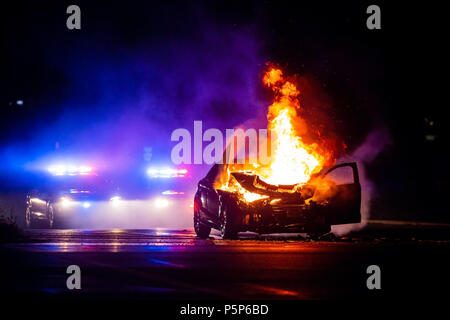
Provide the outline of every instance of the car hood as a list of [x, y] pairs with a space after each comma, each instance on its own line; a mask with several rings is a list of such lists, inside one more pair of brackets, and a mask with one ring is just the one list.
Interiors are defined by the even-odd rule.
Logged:
[[300, 187], [297, 185], [278, 185], [278, 186], [269, 184], [260, 179], [257, 175], [248, 174], [241, 172], [232, 172], [231, 174], [241, 186], [250, 192], [277, 198], [294, 198], [299, 201], [304, 200], [312, 196], [314, 186], [304, 185]]

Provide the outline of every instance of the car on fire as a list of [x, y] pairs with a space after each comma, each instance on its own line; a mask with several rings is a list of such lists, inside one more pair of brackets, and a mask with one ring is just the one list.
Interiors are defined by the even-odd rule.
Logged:
[[[311, 177], [308, 183], [293, 185], [271, 185], [265, 182], [257, 175], [234, 165], [216, 164], [211, 168], [206, 177], [199, 181], [194, 200], [194, 227], [198, 238], [208, 238], [212, 228], [220, 230], [222, 238], [236, 238], [238, 233], [248, 231], [260, 233], [282, 233], [286, 232], [305, 233], [312, 235], [320, 235], [329, 232], [332, 225], [342, 224], [357, 223], [361, 221], [360, 207], [361, 203], [361, 189], [358, 171], [356, 162], [339, 164], [330, 168], [326, 168]], [[231, 192], [220, 187], [224, 179], [238, 184], [240, 192]], [[340, 169], [347, 169], [350, 179], [339, 179]], [[243, 197], [244, 194], [252, 197]]]

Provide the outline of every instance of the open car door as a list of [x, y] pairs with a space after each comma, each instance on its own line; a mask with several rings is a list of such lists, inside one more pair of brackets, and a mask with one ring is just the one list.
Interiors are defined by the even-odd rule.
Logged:
[[[361, 215], [360, 211], [361, 201], [361, 189], [357, 165], [354, 161], [353, 163], [345, 163], [337, 165], [329, 169], [323, 174], [322, 178], [328, 178], [336, 183], [336, 191], [328, 200], [328, 204], [325, 217], [329, 225], [356, 223], [361, 222]], [[339, 171], [347, 171], [345, 176]]]

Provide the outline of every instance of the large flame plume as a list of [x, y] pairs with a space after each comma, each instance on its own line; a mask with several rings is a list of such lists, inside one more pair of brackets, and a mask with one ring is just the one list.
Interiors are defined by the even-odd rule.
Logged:
[[322, 169], [325, 159], [317, 150], [317, 145], [308, 145], [303, 142], [301, 137], [297, 135], [294, 127], [294, 123], [300, 123], [298, 113], [300, 108], [299, 95], [300, 93], [295, 84], [285, 79], [281, 70], [277, 68], [271, 68], [265, 74], [263, 80], [264, 84], [272, 89], [275, 94], [275, 102], [269, 107], [268, 118], [268, 128], [275, 134], [274, 145], [272, 145], [273, 158], [270, 164], [270, 170], [263, 172], [262, 176], [269, 184], [280, 185], [303, 184], [309, 181], [312, 174], [318, 172]]
[[307, 183], [313, 174], [319, 172], [325, 164], [330, 162], [329, 154], [320, 149], [317, 144], [306, 144], [298, 133], [307, 131], [305, 121], [299, 116], [300, 104], [299, 98], [300, 92], [295, 83], [284, 76], [281, 69], [274, 67], [270, 67], [263, 76], [263, 83], [274, 92], [274, 103], [268, 107], [268, 128], [273, 136], [271, 146], [271, 162], [267, 165], [251, 164], [239, 169], [235, 166], [229, 165], [226, 174], [220, 181], [219, 189], [240, 193], [246, 201], [250, 202], [259, 199], [264, 196], [248, 192], [230, 177], [230, 172], [243, 171], [258, 175], [267, 183], [280, 186], [289, 185], [301, 186]]

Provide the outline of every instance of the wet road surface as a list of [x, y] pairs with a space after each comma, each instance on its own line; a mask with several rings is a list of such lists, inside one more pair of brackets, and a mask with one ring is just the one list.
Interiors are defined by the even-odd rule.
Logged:
[[[134, 299], [302, 299], [383, 297], [432, 295], [449, 285], [447, 272], [450, 266], [446, 258], [450, 252], [450, 242], [441, 239], [377, 238], [358, 235], [325, 241], [306, 241], [300, 236], [273, 235], [259, 237], [245, 233], [240, 240], [223, 240], [214, 235], [208, 240], [197, 239], [192, 229], [182, 230], [154, 229], [138, 230], [110, 229], [106, 230], [39, 230], [27, 231], [28, 242], [0, 245], [2, 275], [7, 275], [2, 281], [2, 292], [12, 295], [36, 295], [41, 298]], [[366, 284], [367, 277], [366, 268], [374, 264], [380, 266], [382, 274], [382, 290], [368, 290]], [[70, 265], [78, 265], [81, 269], [82, 289], [70, 291], [66, 286], [66, 268]]]

